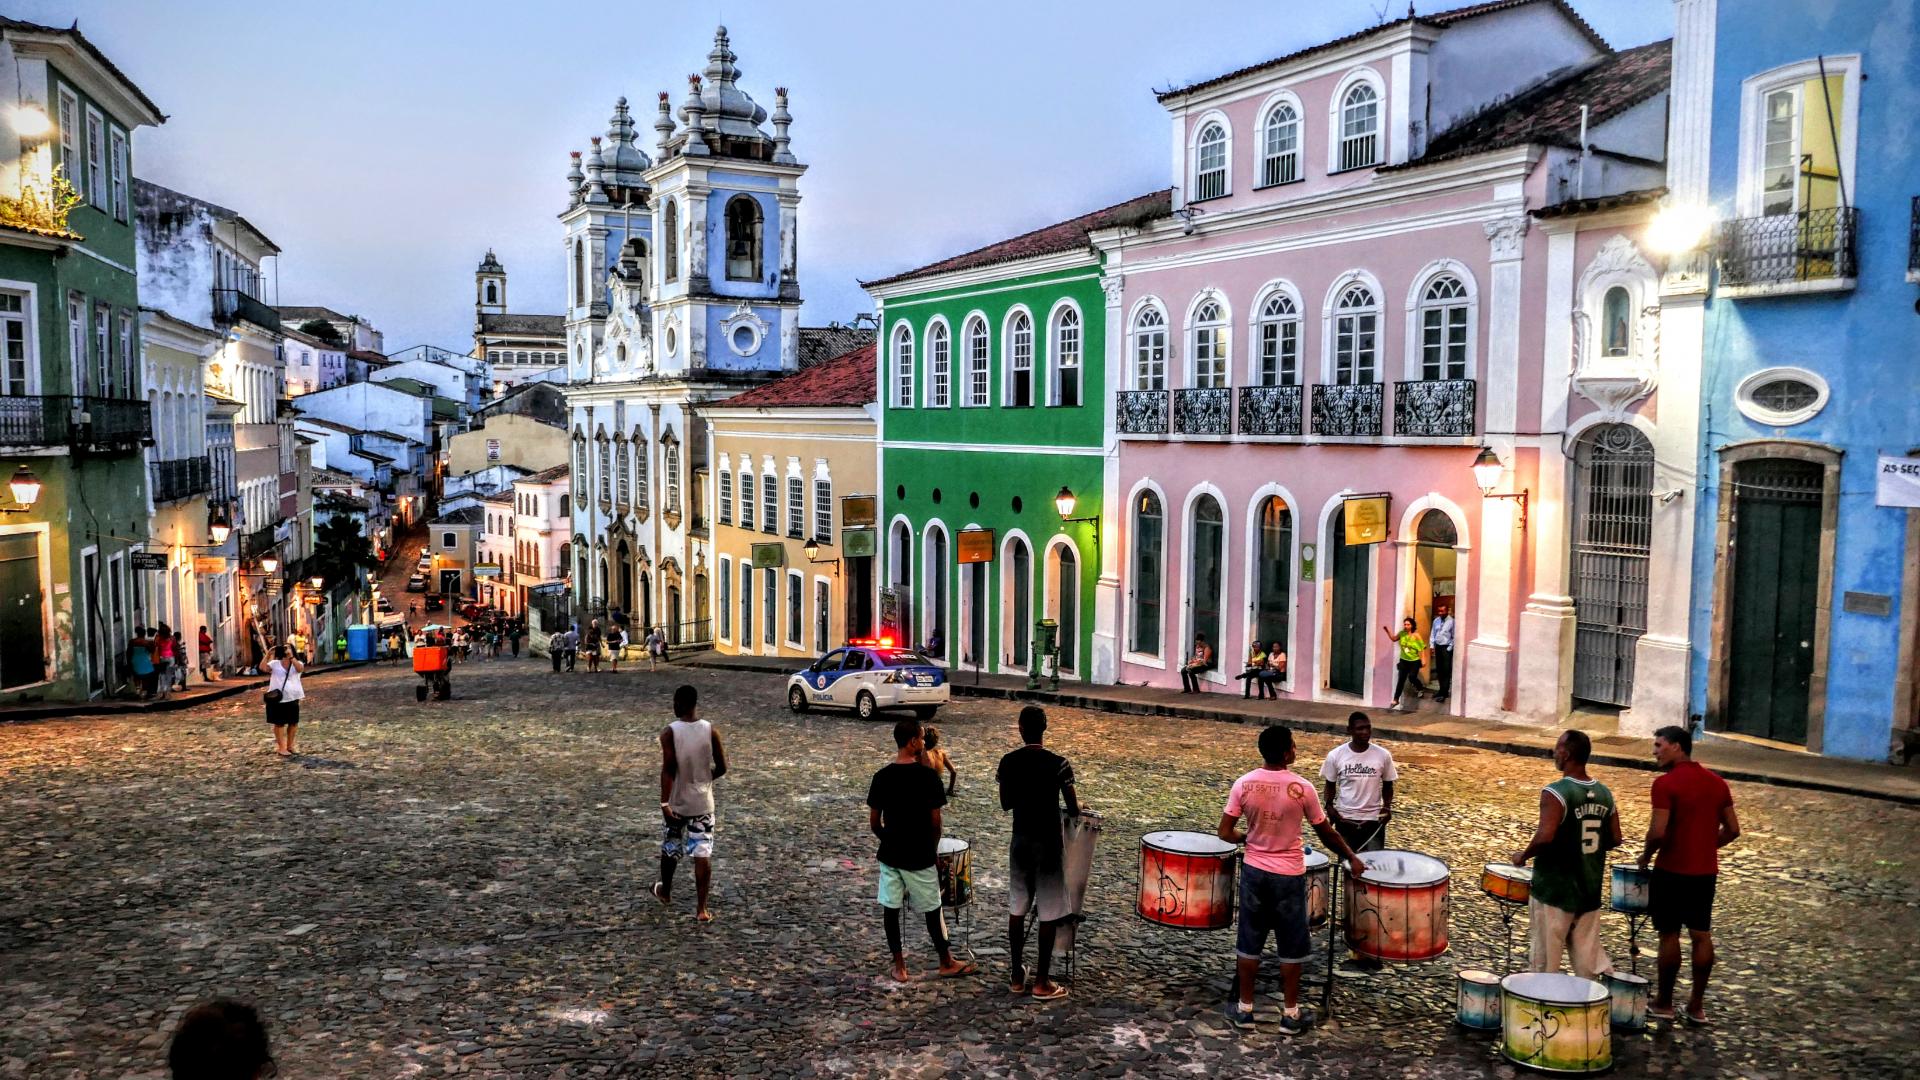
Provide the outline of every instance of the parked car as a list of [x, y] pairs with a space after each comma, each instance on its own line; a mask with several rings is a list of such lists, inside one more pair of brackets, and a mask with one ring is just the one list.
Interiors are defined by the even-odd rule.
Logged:
[[470, 621], [480, 620], [491, 614], [494, 610], [491, 605], [486, 604], [476, 601], [470, 601], [461, 606], [459, 610], [461, 615]]
[[409, 578], [406, 585], [406, 591], [411, 592], [427, 592], [427, 581], [423, 574], [416, 573]]
[[430, 593], [426, 595], [423, 606], [425, 611], [433, 611], [442, 610], [445, 605], [443, 598], [440, 594]]
[[946, 670], [915, 650], [893, 646], [888, 639], [854, 639], [846, 648], [835, 650], [789, 677], [787, 698], [791, 710], [800, 713], [816, 707], [850, 708], [862, 719], [871, 719], [882, 709], [911, 709], [922, 721], [931, 718], [939, 706], [948, 702], [950, 693]]
[[379, 612], [383, 614], [393, 614], [395, 610], [391, 600], [389, 597], [383, 595], [378, 598], [376, 607]]

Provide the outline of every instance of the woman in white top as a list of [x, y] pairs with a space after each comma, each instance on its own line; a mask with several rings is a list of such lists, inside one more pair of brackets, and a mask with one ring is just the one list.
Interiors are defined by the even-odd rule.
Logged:
[[[293, 656], [290, 648], [283, 644], [274, 649], [274, 658], [268, 666], [269, 681], [267, 690], [266, 717], [273, 730], [277, 753], [283, 757], [293, 756], [300, 709], [299, 702], [305, 697], [301, 677], [305, 666]], [[272, 695], [277, 691], [279, 696], [276, 701]]]

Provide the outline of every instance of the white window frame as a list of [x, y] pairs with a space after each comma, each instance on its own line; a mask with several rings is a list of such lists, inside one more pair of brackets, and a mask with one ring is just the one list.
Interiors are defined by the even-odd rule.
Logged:
[[936, 316], [927, 323], [925, 338], [929, 368], [925, 391], [926, 395], [925, 408], [949, 408], [952, 400], [952, 339], [951, 329], [944, 316]]
[[760, 530], [766, 534], [777, 534], [779, 530], [778, 519], [781, 494], [779, 484], [779, 479], [770, 457], [763, 462], [761, 481], [761, 515]]
[[34, 283], [0, 278], [0, 292], [19, 297], [21, 310], [17, 312], [0, 312], [0, 393], [16, 393], [9, 385], [9, 377], [4, 368], [5, 324], [18, 322], [21, 327], [24, 369], [22, 385], [17, 393], [26, 397], [41, 394], [41, 361], [37, 331], [37, 287]]
[[106, 171], [107, 143], [105, 115], [91, 105], [85, 109], [85, 149], [89, 182], [86, 195], [87, 202], [95, 208], [104, 211], [109, 209], [109, 184], [102, 181]]
[[[1249, 328], [1247, 386], [1286, 385], [1301, 385], [1304, 381], [1302, 357], [1304, 342], [1304, 326], [1303, 305], [1299, 292], [1289, 281], [1278, 280], [1267, 283], [1256, 295], [1256, 302], [1252, 308]], [[1282, 328], [1276, 333], [1276, 341], [1284, 341], [1284, 328], [1287, 324], [1293, 327], [1293, 350], [1291, 379], [1287, 378], [1284, 361], [1276, 374], [1276, 383], [1266, 383], [1264, 369], [1264, 330], [1270, 326]], [[1291, 311], [1270, 315], [1266, 309], [1277, 300], [1283, 300], [1291, 306]]]
[[[1578, 285], [1578, 309], [1575, 328], [1577, 360], [1574, 376], [1592, 378], [1647, 377], [1653, 370], [1657, 348], [1646, 311], [1657, 302], [1658, 273], [1627, 236], [1619, 235], [1606, 242], [1583, 273]], [[1628, 351], [1625, 355], [1606, 357], [1603, 349], [1606, 294], [1614, 287], [1626, 288], [1629, 299]]]
[[[1193, 126], [1189, 151], [1191, 164], [1189, 179], [1189, 197], [1184, 201], [1192, 203], [1226, 197], [1232, 195], [1233, 149], [1233, 134], [1232, 125], [1226, 114], [1218, 110], [1210, 110], [1197, 119]], [[1203, 177], [1212, 175], [1213, 169], [1203, 173], [1201, 158], [1204, 135], [1217, 124], [1221, 134], [1221, 153], [1218, 191], [1203, 191]]]
[[785, 480], [786, 526], [784, 534], [790, 538], [803, 540], [807, 538], [805, 529], [808, 516], [807, 485], [805, 477], [801, 474], [797, 460], [791, 460]]
[[[1003, 323], [1003, 359], [1004, 365], [1002, 403], [1005, 407], [1031, 407], [1039, 402], [1041, 389], [1037, 384], [1034, 361], [1036, 353], [1035, 323], [1031, 311], [1024, 305], [1017, 304], [1008, 310]], [[1027, 386], [1027, 401], [1025, 406], [1016, 404], [1014, 393], [1017, 373], [1023, 370], [1026, 374]], [[1024, 339], [1018, 325], [1021, 319], [1025, 320]]]
[[[1751, 75], [1741, 83], [1739, 162], [1736, 203], [1741, 217], [1762, 216], [1761, 172], [1764, 154], [1765, 98], [1773, 91], [1819, 78], [1822, 62], [1828, 76], [1841, 75], [1844, 99], [1837, 119], [1840, 124], [1838, 153], [1847, 205], [1859, 205], [1856, 160], [1859, 127], [1858, 114], [1861, 90], [1861, 56], [1857, 52], [1803, 60]], [[1799, 198], [1796, 187], [1795, 206], [1799, 210]], [[1801, 101], [1803, 115], [1809, 103]]]
[[719, 640], [730, 643], [734, 641], [733, 630], [734, 613], [732, 609], [735, 584], [732, 577], [734, 564], [731, 557], [723, 554], [718, 557], [719, 596], [717, 598], [716, 610], [718, 615], [717, 636]]
[[809, 604], [808, 590], [804, 573], [796, 569], [788, 569], [784, 575], [787, 594], [785, 599], [783, 643], [790, 648], [802, 651], [805, 647], [804, 640], [808, 621], [806, 617]]
[[663, 439], [663, 468], [665, 472], [666, 500], [665, 513], [678, 513], [681, 508], [681, 487], [679, 463], [680, 457], [680, 448], [677, 441]]
[[[1388, 121], [1386, 108], [1388, 99], [1384, 80], [1372, 68], [1362, 67], [1348, 72], [1338, 83], [1329, 99], [1329, 125], [1327, 141], [1327, 170], [1330, 174], [1376, 167], [1388, 163], [1386, 140]], [[1373, 91], [1375, 109], [1372, 136], [1374, 140], [1374, 154], [1372, 162], [1343, 166], [1343, 147], [1350, 137], [1346, 134], [1344, 121], [1348, 97], [1356, 86], [1365, 84]]]
[[834, 601], [832, 583], [829, 578], [817, 574], [812, 578], [813, 588], [812, 603], [813, 617], [810, 621], [815, 631], [815, 643], [812, 651], [815, 656], [823, 656], [832, 649], [831, 643]]
[[1063, 350], [1060, 345], [1063, 319], [1069, 312], [1077, 326], [1077, 339], [1075, 349], [1075, 363], [1071, 365], [1076, 385], [1076, 406], [1086, 404], [1084, 376], [1086, 350], [1087, 322], [1077, 303], [1069, 299], [1060, 299], [1050, 310], [1047, 323], [1047, 403], [1049, 407], [1060, 407], [1063, 399], [1060, 389], [1063, 383], [1063, 366], [1060, 362]]
[[70, 185], [83, 196], [86, 190], [86, 178], [80, 146], [83, 136], [83, 122], [78, 97], [71, 89], [61, 86], [58, 96], [59, 114], [56, 121], [60, 129], [61, 164]]
[[[1184, 383], [1186, 387], [1198, 389], [1226, 388], [1232, 385], [1231, 359], [1232, 315], [1226, 300], [1217, 290], [1204, 290], [1190, 304], [1183, 329], [1187, 342], [1187, 361], [1184, 367]], [[1202, 382], [1200, 367], [1203, 358], [1210, 362], [1210, 381]], [[1202, 315], [1209, 305], [1213, 307], [1216, 318], [1203, 320]]]
[[[1271, 96], [1262, 106], [1258, 128], [1259, 141], [1256, 157], [1256, 188], [1273, 187], [1299, 182], [1304, 179], [1304, 125], [1305, 111], [1298, 97], [1290, 91], [1280, 91]], [[1272, 147], [1276, 115], [1283, 108], [1291, 112], [1292, 140], [1292, 150], [1275, 153]], [[1280, 170], [1269, 167], [1291, 158], [1291, 177], [1276, 177], [1272, 174]]]
[[894, 397], [893, 404], [895, 408], [910, 409], [914, 407], [915, 361], [915, 337], [911, 325], [904, 320], [897, 324], [893, 332], [891, 360], [894, 368]]
[[[1749, 421], [1767, 427], [1786, 427], [1806, 422], [1822, 411], [1831, 395], [1829, 385], [1822, 376], [1805, 368], [1790, 366], [1773, 366], [1756, 371], [1742, 379], [1736, 387], [1735, 400], [1737, 408]], [[1791, 379], [1808, 385], [1816, 391], [1815, 401], [1797, 410], [1780, 411], [1754, 400], [1753, 394], [1760, 386], [1781, 379]]]
[[[1128, 386], [1135, 391], [1167, 390], [1168, 363], [1171, 356], [1169, 323], [1164, 306], [1155, 298], [1149, 297], [1137, 302], [1128, 324]], [[1150, 314], [1158, 319], [1157, 323], [1149, 324], [1145, 321]]]
[[109, 165], [111, 181], [110, 202], [114, 219], [124, 223], [130, 221], [130, 209], [128, 179], [130, 173], [129, 142], [127, 133], [116, 126], [109, 126]]
[[813, 537], [823, 545], [835, 544], [833, 522], [833, 486], [830, 472], [826, 461], [817, 461], [813, 483], [813, 506], [814, 528]]
[[636, 426], [630, 440], [630, 449], [635, 458], [633, 475], [632, 504], [635, 509], [643, 511], [650, 510], [651, 498], [650, 444], [643, 429]]
[[743, 459], [738, 478], [739, 504], [738, 526], [750, 532], [756, 528], [755, 521], [757, 510], [755, 483], [755, 474], [750, 460]]
[[[1464, 373], [1456, 378], [1477, 379], [1479, 326], [1478, 321], [1479, 295], [1476, 280], [1465, 265], [1453, 259], [1441, 259], [1428, 264], [1415, 276], [1407, 294], [1404, 378], [1411, 381], [1425, 381], [1424, 319], [1426, 311], [1462, 305], [1466, 310], [1466, 340]], [[1446, 301], [1430, 301], [1426, 295], [1435, 282], [1448, 276], [1458, 281], [1463, 291], [1460, 297]], [[1443, 379], [1457, 377], [1442, 374]]]
[[726, 460], [723, 456], [717, 479], [718, 523], [724, 525], [731, 525], [733, 521], [734, 506], [733, 483], [733, 474]]
[[[1374, 317], [1373, 376], [1371, 383], [1380, 383], [1385, 373], [1380, 365], [1383, 350], [1384, 314], [1383, 292], [1377, 279], [1365, 270], [1351, 270], [1339, 276], [1328, 291], [1323, 308], [1321, 383], [1337, 384], [1338, 319], [1348, 314], [1358, 315], [1370, 312]], [[1372, 302], [1370, 309], [1348, 312], [1340, 307], [1341, 298], [1354, 286], [1364, 287], [1371, 294]], [[1368, 385], [1356, 379], [1351, 385]]]
[[991, 341], [987, 321], [983, 313], [974, 310], [963, 322], [961, 349], [963, 357], [961, 407], [982, 408], [990, 405], [991, 391]]

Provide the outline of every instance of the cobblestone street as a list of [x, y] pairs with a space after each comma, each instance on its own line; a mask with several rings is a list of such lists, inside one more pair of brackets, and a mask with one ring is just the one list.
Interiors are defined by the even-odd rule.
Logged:
[[[189, 1004], [216, 994], [257, 1000], [272, 1030], [282, 1077], [1092, 1075], [1513, 1077], [1491, 1038], [1453, 1028], [1454, 969], [1498, 964], [1496, 906], [1477, 890], [1479, 867], [1523, 845], [1550, 763], [1465, 749], [1393, 745], [1402, 770], [1392, 844], [1442, 857], [1452, 867], [1452, 954], [1433, 963], [1337, 982], [1332, 1019], [1292, 1040], [1270, 1022], [1236, 1033], [1221, 1016], [1231, 970], [1232, 935], [1165, 930], [1133, 915], [1138, 837], [1163, 827], [1212, 831], [1232, 777], [1257, 764], [1253, 727], [1107, 714], [1055, 713], [1049, 743], [1074, 760], [1083, 799], [1105, 815], [1072, 997], [1046, 1005], [1007, 996], [1004, 958], [1006, 822], [993, 796], [993, 763], [1018, 742], [1006, 703], [959, 699], [938, 718], [961, 777], [946, 832], [973, 842], [979, 898], [971, 914], [978, 978], [889, 983], [863, 802], [869, 775], [892, 756], [888, 726], [833, 714], [789, 715], [779, 677], [697, 670], [554, 676], [540, 660], [458, 666], [452, 702], [415, 705], [410, 672], [381, 666], [313, 678], [304, 703], [300, 759], [277, 760], [254, 694], [176, 714], [0, 726], [0, 1077], [161, 1077], [165, 1036]], [[1712, 1029], [1668, 1028], [1614, 1039], [1620, 1076], [1911, 1076], [1920, 1026], [1907, 1004], [1920, 998], [1920, 859], [1914, 858], [1915, 809], [1845, 796], [1734, 784], [1745, 835], [1723, 855]], [[689, 874], [666, 912], [648, 897], [658, 840], [655, 734], [678, 682], [700, 686], [704, 716], [721, 726], [735, 772], [719, 784], [714, 925], [693, 923]], [[1648, 771], [1596, 769], [1620, 800], [1630, 854], [1646, 825]], [[1314, 776], [1333, 739], [1306, 735], [1297, 769]], [[927, 976], [932, 952], [909, 919], [909, 966]], [[1605, 944], [1625, 965], [1625, 918], [1607, 915]]]

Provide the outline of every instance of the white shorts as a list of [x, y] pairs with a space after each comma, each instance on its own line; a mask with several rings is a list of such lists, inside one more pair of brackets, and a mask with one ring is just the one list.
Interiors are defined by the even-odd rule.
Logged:
[[1529, 969], [1535, 972], [1559, 973], [1563, 952], [1567, 957], [1575, 975], [1587, 979], [1600, 979], [1613, 965], [1599, 942], [1600, 909], [1578, 915], [1543, 903], [1537, 897], [1529, 900]]

